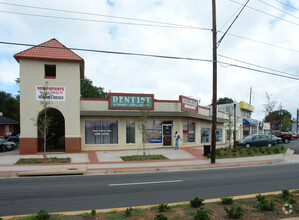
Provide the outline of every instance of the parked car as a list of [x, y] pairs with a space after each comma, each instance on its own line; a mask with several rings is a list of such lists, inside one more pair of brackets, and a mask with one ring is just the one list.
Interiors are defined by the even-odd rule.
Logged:
[[287, 132], [276, 131], [272, 131], [272, 134], [276, 136], [281, 138], [283, 142], [287, 144], [288, 143], [292, 140], [292, 134]]
[[8, 142], [6, 139], [0, 138], [0, 151], [3, 152], [13, 150], [17, 148], [17, 144], [13, 142]]
[[271, 142], [270, 136], [262, 134], [257, 134], [255, 135], [250, 135], [245, 138], [238, 141], [237, 141], [236, 145], [238, 146], [253, 147], [258, 147], [269, 146], [267, 147], [275, 146], [276, 142], [273, 138]]
[[6, 139], [11, 136], [12, 136], [12, 132], [6, 132], [4, 136], [5, 140]]
[[18, 135], [8, 137], [7, 140], [8, 141], [12, 142], [19, 143], [19, 138], [20, 134], [16, 134]]
[[[275, 140], [276, 144], [280, 144], [283, 143], [282, 139], [279, 137], [274, 136], [276, 135], [272, 135], [272, 139]], [[270, 139], [271, 138], [270, 135], [271, 134], [267, 134], [267, 137], [268, 135]]]
[[293, 132], [292, 135], [292, 139], [297, 140], [295, 139], [299, 139], [299, 134], [295, 132]]

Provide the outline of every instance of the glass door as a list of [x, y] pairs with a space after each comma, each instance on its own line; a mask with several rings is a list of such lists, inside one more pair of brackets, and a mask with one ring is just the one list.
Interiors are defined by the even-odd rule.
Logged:
[[172, 125], [170, 124], [163, 124], [163, 128], [162, 126], [163, 132], [162, 130], [163, 138], [163, 146], [170, 147], [172, 146]]

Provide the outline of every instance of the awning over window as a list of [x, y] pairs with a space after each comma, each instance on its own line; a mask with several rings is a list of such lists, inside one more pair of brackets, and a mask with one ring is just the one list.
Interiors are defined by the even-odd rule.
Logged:
[[257, 123], [251, 120], [247, 119], [244, 119], [243, 117], [243, 125], [247, 125], [256, 126], [257, 124]]

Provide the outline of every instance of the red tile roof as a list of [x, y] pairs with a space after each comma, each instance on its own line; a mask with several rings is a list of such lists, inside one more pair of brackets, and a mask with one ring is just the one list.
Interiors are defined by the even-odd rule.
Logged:
[[23, 51], [18, 53], [14, 55], [14, 58], [19, 62], [20, 59], [38, 59], [66, 61], [71, 61], [80, 62], [81, 76], [81, 77], [84, 76], [84, 59], [83, 59], [72, 51], [66, 47], [57, 40], [54, 37], [53, 39]]

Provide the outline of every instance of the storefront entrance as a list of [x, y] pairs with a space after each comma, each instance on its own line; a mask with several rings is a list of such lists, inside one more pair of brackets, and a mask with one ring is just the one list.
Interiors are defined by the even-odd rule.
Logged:
[[163, 142], [163, 146], [166, 147], [171, 147], [172, 145], [172, 124], [163, 124], [162, 126]]
[[[60, 111], [56, 109], [52, 108], [48, 108], [47, 111], [47, 116], [49, 121], [49, 126], [47, 134], [47, 144], [46, 151], [49, 152], [65, 151], [65, 122], [64, 117]], [[44, 111], [42, 111], [39, 116], [38, 123], [38, 148], [39, 152], [43, 152], [44, 150], [43, 125], [42, 127], [41, 122], [42, 124], [44, 120], [43, 119]]]

